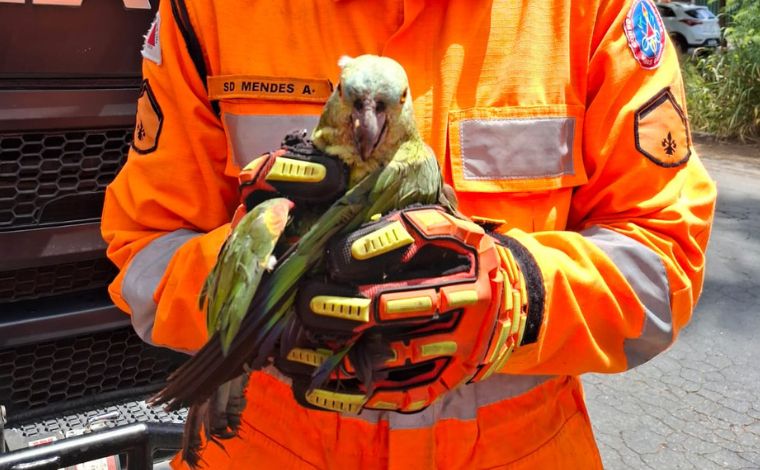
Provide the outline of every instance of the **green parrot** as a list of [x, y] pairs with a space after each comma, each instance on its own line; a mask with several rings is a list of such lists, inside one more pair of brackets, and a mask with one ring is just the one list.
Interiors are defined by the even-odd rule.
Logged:
[[[333, 236], [352, 232], [377, 214], [383, 214], [415, 204], [441, 204], [455, 212], [454, 203], [446, 197], [441, 173], [436, 158], [417, 132], [407, 76], [401, 65], [389, 58], [369, 55], [354, 58], [342, 57], [340, 80], [326, 104], [312, 136], [313, 146], [342, 160], [349, 169], [348, 191], [312, 222], [298, 241], [282, 255], [269, 275], [261, 283], [244, 270], [225, 267], [227, 262], [254, 262], [267, 269], [272, 241], [268, 240], [265, 248], [252, 248], [253, 234], [239, 238], [249, 243], [239, 250], [231, 237], [203, 290], [209, 306], [209, 327], [215, 334], [200, 351], [172, 374], [165, 388], [150, 401], [154, 404], [164, 404], [169, 410], [191, 405], [188, 422], [201, 420], [201, 412], [193, 414], [193, 408], [208, 406], [209, 400], [223, 404], [230, 400], [225, 388], [231, 379], [241, 390], [233, 399], [242, 398], [241, 374], [264, 367], [272, 356], [277, 342], [295, 313], [293, 307], [299, 281], [323, 263], [327, 243]], [[324, 378], [346, 353], [345, 348], [326, 361], [318, 374]], [[248, 226], [238, 225], [233, 233], [239, 230], [249, 230]], [[248, 249], [256, 250], [251, 254], [243, 254]], [[220, 385], [225, 396], [219, 398]], [[212, 439], [207, 424], [206, 436]]]
[[292, 202], [284, 198], [276, 198], [263, 201], [242, 217], [222, 247], [216, 263], [203, 285], [199, 298], [199, 308], [205, 309], [209, 336], [218, 333], [224, 355], [226, 355], [260, 281], [265, 272], [273, 270], [276, 260], [273, 254], [278, 241], [283, 232], [288, 221], [288, 215], [293, 206]]

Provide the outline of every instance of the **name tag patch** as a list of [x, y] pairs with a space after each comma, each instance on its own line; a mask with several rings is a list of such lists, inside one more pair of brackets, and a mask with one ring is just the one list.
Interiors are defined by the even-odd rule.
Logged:
[[210, 99], [215, 100], [237, 98], [251, 98], [265, 100], [311, 102], [325, 103], [333, 90], [333, 85], [329, 80], [325, 79], [275, 77], [243, 75], [208, 76], [208, 88]]

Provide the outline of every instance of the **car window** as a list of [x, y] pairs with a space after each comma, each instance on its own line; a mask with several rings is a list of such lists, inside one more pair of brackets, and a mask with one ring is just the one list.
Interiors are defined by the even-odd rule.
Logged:
[[662, 17], [673, 17], [676, 15], [675, 14], [671, 8], [659, 5], [657, 7]]
[[706, 20], [715, 18], [714, 14], [706, 8], [694, 8], [692, 9], [686, 9], [685, 12], [687, 15], [693, 18]]

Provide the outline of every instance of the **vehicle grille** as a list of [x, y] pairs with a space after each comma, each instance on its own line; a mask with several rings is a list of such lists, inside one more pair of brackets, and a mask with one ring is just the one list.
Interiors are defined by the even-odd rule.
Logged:
[[0, 402], [7, 407], [9, 419], [13, 420], [15, 414], [43, 408], [56, 404], [74, 403], [79, 398], [91, 397], [93, 402], [111, 392], [123, 392], [152, 385], [160, 386], [169, 374], [185, 360], [187, 356], [147, 345], [134, 332], [130, 327], [1, 350], [0, 351]]
[[115, 276], [117, 272], [116, 267], [106, 258], [86, 260], [49, 266], [41, 266], [4, 272], [0, 272], [0, 304], [25, 300], [54, 296], [59, 294], [105, 288]]
[[109, 129], [0, 134], [0, 230], [15, 229], [99, 219], [105, 187], [111, 182], [124, 162], [132, 136], [132, 128], [113, 128]]

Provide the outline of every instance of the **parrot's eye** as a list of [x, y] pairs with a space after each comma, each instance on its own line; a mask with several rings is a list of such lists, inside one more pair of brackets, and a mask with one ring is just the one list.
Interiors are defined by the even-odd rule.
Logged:
[[384, 102], [382, 101], [377, 101], [376, 104], [376, 112], [384, 112], [386, 108], [386, 106]]
[[357, 111], [361, 111], [363, 107], [363, 104], [361, 100], [360, 99], [356, 99], [353, 104], [353, 106]]

